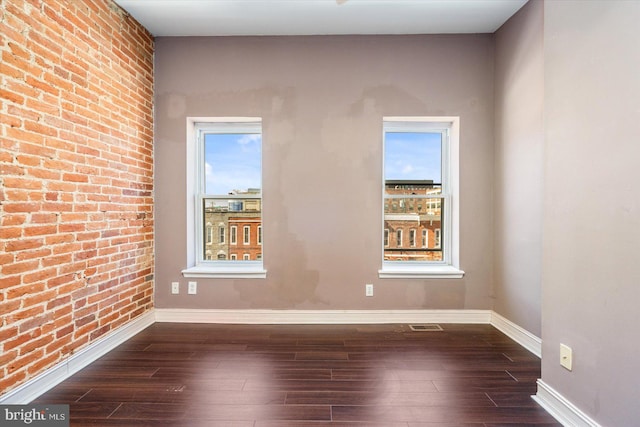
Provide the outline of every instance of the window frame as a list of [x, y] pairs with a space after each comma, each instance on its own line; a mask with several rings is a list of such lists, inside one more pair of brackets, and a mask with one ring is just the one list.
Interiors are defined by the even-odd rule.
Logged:
[[[186, 121], [187, 177], [187, 267], [182, 271], [183, 277], [204, 278], [266, 278], [266, 271], [262, 259], [254, 261], [241, 261], [232, 255], [226, 260], [206, 260], [203, 254], [204, 227], [202, 206], [207, 196], [204, 192], [204, 134], [209, 133], [259, 133], [262, 137], [262, 143], [264, 147], [264, 134], [262, 128], [262, 119], [258, 117], [188, 117]], [[261, 226], [264, 221], [264, 211], [261, 207]], [[261, 187], [260, 200], [264, 199], [264, 193]], [[264, 176], [262, 163], [259, 172]], [[227, 239], [231, 240], [231, 230]]]
[[[380, 278], [462, 278], [465, 272], [460, 269], [459, 248], [459, 147], [460, 121], [459, 117], [410, 117], [384, 116], [382, 123], [382, 177], [381, 228], [382, 232], [381, 257], [382, 266], [378, 272]], [[446, 231], [440, 235], [444, 245], [442, 261], [412, 261], [384, 260], [384, 218], [385, 214], [384, 205], [393, 201], [385, 196], [385, 182], [384, 171], [385, 155], [384, 146], [387, 132], [437, 132], [442, 133], [442, 191], [438, 198], [442, 198], [445, 206], [441, 219], [442, 228]]]

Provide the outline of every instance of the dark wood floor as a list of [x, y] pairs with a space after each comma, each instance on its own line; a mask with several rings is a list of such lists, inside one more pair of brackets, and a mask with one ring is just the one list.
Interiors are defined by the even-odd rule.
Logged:
[[72, 426], [91, 425], [120, 426], [253, 426], [331, 426], [488, 427], [523, 425], [554, 426], [560, 425], [529, 397], [536, 392], [536, 379], [540, 377], [540, 360], [489, 325], [444, 325], [441, 332], [415, 332], [405, 325], [228, 325], [157, 323], [39, 398], [35, 403], [70, 404]]

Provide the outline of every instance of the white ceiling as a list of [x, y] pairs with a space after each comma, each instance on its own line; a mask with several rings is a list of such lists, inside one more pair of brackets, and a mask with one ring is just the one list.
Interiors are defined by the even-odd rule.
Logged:
[[487, 33], [492, 33], [525, 4], [527, 0], [114, 0], [143, 25], [155, 36], [211, 36], [256, 35], [404, 34]]

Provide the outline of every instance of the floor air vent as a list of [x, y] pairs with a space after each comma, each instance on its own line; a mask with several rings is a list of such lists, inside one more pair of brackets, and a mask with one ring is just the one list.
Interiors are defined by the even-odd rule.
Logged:
[[427, 332], [428, 331], [443, 331], [442, 327], [440, 325], [436, 324], [421, 324], [417, 325], [409, 325], [410, 329], [413, 331]]

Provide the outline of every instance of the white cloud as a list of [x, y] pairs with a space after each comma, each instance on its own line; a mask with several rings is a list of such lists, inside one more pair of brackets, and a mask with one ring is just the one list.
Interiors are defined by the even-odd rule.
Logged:
[[411, 164], [407, 164], [407, 165], [403, 167], [402, 172], [402, 174], [410, 174], [414, 169], [412, 165]]
[[243, 145], [247, 145], [253, 143], [262, 141], [261, 140], [261, 135], [259, 134], [245, 134], [240, 138], [237, 140], [238, 144]]

